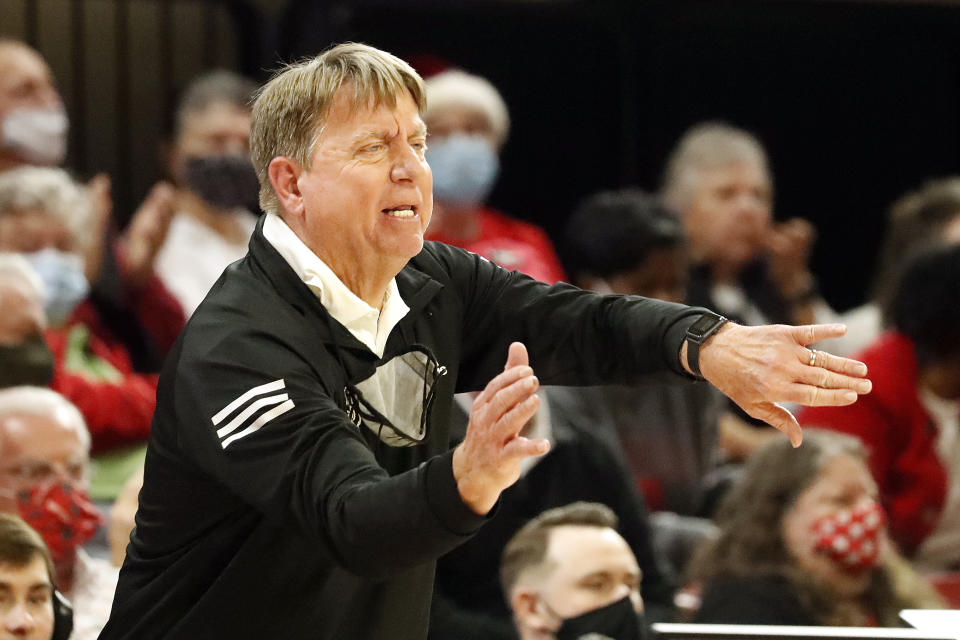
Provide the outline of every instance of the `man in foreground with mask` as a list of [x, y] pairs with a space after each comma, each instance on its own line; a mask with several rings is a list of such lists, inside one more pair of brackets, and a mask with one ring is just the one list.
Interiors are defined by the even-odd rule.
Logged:
[[0, 390], [0, 512], [18, 515], [40, 534], [51, 554], [56, 573], [56, 586], [72, 602], [74, 609], [74, 629], [71, 640], [94, 640], [108, 617], [117, 578], [116, 570], [105, 560], [92, 558], [80, 548], [95, 532], [102, 519], [88, 498], [90, 437], [80, 412], [62, 396], [48, 389], [23, 386]]
[[256, 222], [258, 186], [256, 174], [249, 158], [250, 104], [257, 85], [252, 81], [229, 71], [220, 70], [199, 76], [186, 89], [176, 110], [173, 135], [167, 159], [168, 171], [177, 187], [175, 214], [165, 243], [157, 258], [157, 270], [166, 287], [175, 295], [188, 316], [194, 311], [225, 267], [246, 254], [247, 244]]
[[503, 587], [521, 640], [577, 640], [584, 637], [618, 640], [638, 640], [644, 636], [643, 605], [640, 594], [641, 574], [637, 561], [629, 546], [617, 531], [617, 516], [607, 507], [597, 503], [578, 502], [543, 512], [517, 532], [504, 549], [500, 567]]

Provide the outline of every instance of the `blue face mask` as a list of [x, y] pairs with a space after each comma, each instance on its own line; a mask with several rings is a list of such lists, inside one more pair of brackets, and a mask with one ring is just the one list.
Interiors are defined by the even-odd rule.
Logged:
[[74, 310], [88, 295], [89, 285], [83, 272], [81, 258], [76, 255], [59, 251], [53, 248], [48, 248], [24, 255], [44, 283], [46, 291], [46, 299], [45, 308], [47, 319], [51, 326], [57, 327], [63, 324]]
[[499, 160], [497, 154], [484, 137], [461, 134], [454, 134], [429, 144], [426, 157], [433, 174], [433, 191], [435, 199], [442, 203], [463, 207], [480, 205], [486, 200], [498, 176], [499, 170]]

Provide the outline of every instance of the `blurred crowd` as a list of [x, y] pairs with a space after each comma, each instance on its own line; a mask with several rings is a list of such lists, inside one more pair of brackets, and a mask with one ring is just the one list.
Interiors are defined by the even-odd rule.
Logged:
[[[809, 263], [817, 232], [806, 219], [777, 220], [772, 168], [760, 139], [723, 121], [692, 124], [664, 161], [663, 181], [655, 194], [636, 187], [596, 193], [570, 206], [557, 247], [542, 229], [488, 204], [511, 128], [508, 105], [490, 81], [451, 68], [427, 78], [428, 161], [433, 172], [435, 208], [427, 239], [454, 245], [545, 282], [567, 281], [599, 294], [644, 296], [707, 307], [742, 324], [845, 322], [847, 335], [816, 347], [866, 362], [874, 391], [851, 406], [804, 409], [798, 416], [806, 432], [803, 446], [794, 451], [782, 434], [758, 425], [707, 384], [653, 378], [638, 386], [541, 389], [539, 410], [523, 435], [551, 440], [551, 453], [528, 464], [481, 532], [438, 562], [431, 629], [434, 640], [575, 638], [592, 631], [613, 638], [633, 638], [637, 620], [816, 625], [898, 626], [900, 609], [960, 607], [960, 175], [934, 178], [889, 205], [887, 232], [866, 304], [840, 312], [824, 301]], [[134, 519], [160, 369], [182, 328], [226, 267], [244, 256], [259, 212], [257, 178], [249, 160], [250, 104], [258, 84], [229, 71], [212, 71], [193, 80], [181, 94], [163, 152], [166, 174], [129, 217], [114, 213], [107, 175], [82, 180], [64, 168], [69, 119], [49, 67], [39, 53], [21, 42], [0, 39], [0, 513], [0, 587], [8, 590], [0, 624], [19, 637], [93, 639], [106, 620]], [[473, 396], [457, 396], [462, 420], [452, 430], [462, 439]]]

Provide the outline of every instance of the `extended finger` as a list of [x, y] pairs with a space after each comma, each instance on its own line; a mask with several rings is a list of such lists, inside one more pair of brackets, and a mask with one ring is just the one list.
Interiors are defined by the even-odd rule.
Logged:
[[514, 342], [510, 344], [508, 351], [508, 358], [505, 366], [505, 370], [515, 366], [529, 366], [529, 359], [526, 347], [523, 343], [518, 342]]
[[802, 430], [798, 422], [791, 412], [779, 405], [774, 403], [765, 402], [754, 408], [748, 412], [752, 417], [762, 420], [771, 426], [786, 434], [789, 438], [793, 447], [798, 447], [802, 441]]
[[849, 389], [829, 389], [807, 384], [798, 383], [788, 386], [778, 401], [791, 402], [808, 406], [842, 406], [853, 404], [859, 396], [857, 392]]
[[863, 377], [867, 375], [867, 366], [862, 362], [852, 359], [838, 356], [822, 351], [817, 351], [816, 364], [820, 367], [850, 376]]
[[505, 411], [493, 425], [492, 435], [501, 442], [505, 443], [516, 437], [520, 431], [536, 412], [539, 406], [539, 399], [536, 395], [532, 395], [515, 404], [509, 410]]
[[[861, 394], [869, 393], [873, 384], [865, 378], [850, 376], [835, 372], [821, 366], [802, 366], [797, 381], [803, 383], [827, 389], [849, 389]], [[818, 355], [818, 360], [823, 356]]]
[[492, 395], [487, 403], [476, 408], [474, 414], [476, 421], [486, 425], [495, 423], [516, 406], [534, 395], [539, 386], [539, 382], [535, 376], [530, 375], [519, 379], [507, 386], [502, 388]]
[[826, 339], [844, 336], [847, 330], [846, 325], [838, 323], [833, 324], [825, 324], [793, 326], [789, 327], [790, 334], [800, 345], [805, 346]]
[[488, 402], [498, 391], [521, 378], [533, 375], [533, 370], [528, 366], [517, 366], [506, 370], [494, 377], [477, 397], [474, 402], [474, 407], [481, 406]]
[[535, 456], [540, 456], [546, 454], [550, 449], [550, 444], [549, 440], [543, 439], [530, 439], [518, 436], [507, 442], [502, 452], [502, 457], [507, 460], [512, 459], [520, 459]]

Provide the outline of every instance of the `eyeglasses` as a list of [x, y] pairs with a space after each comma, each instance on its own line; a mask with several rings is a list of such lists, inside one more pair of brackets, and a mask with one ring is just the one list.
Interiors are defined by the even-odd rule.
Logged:
[[[379, 439], [389, 445], [399, 447], [414, 446], [426, 440], [428, 416], [436, 394], [436, 382], [447, 373], [447, 368], [440, 364], [431, 351], [423, 345], [416, 344], [378, 367], [372, 376], [356, 384], [347, 384], [344, 388], [346, 411], [351, 421], [358, 426], [364, 425], [377, 434]], [[385, 411], [378, 410], [373, 402], [378, 403]], [[392, 419], [384, 415], [384, 411], [391, 413]]]

